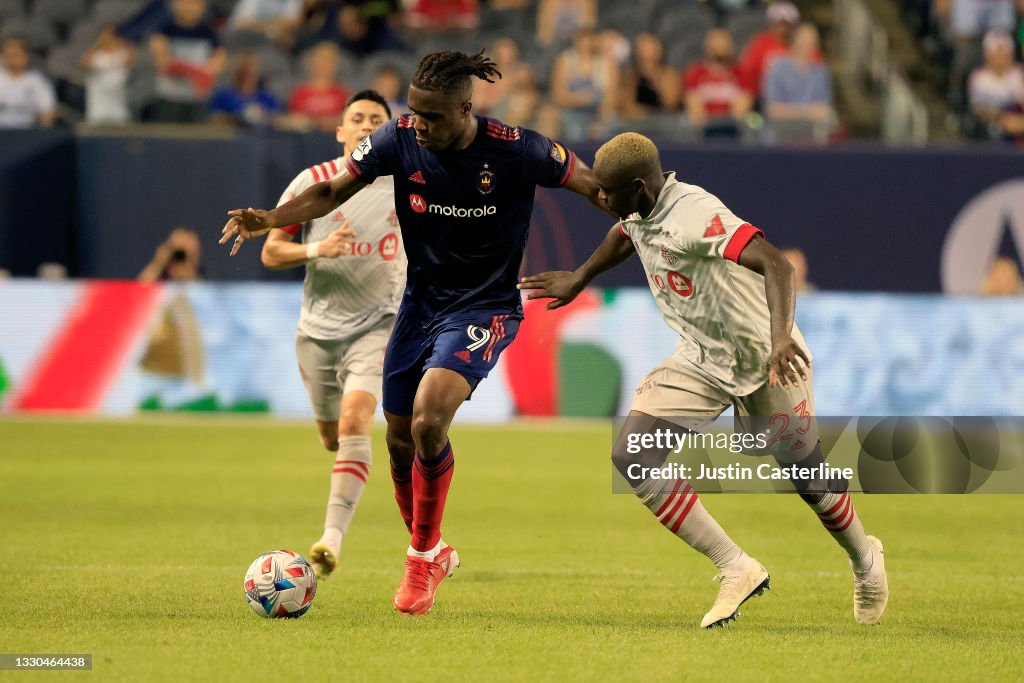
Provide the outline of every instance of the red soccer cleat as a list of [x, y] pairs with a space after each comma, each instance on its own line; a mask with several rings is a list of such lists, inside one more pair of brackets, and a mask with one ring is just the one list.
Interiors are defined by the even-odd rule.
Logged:
[[406, 558], [404, 575], [393, 601], [395, 609], [404, 614], [415, 616], [427, 614], [433, 608], [435, 591], [442, 580], [452, 575], [460, 563], [457, 553], [450, 546], [441, 550], [433, 562], [420, 558], [410, 556]]

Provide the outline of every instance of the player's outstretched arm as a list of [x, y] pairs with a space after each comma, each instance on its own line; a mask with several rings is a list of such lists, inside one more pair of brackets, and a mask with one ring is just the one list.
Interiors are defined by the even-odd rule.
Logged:
[[366, 185], [342, 168], [342, 172], [330, 180], [313, 185], [292, 200], [272, 210], [238, 209], [227, 212], [230, 218], [222, 230], [222, 236], [218, 243], [225, 245], [232, 236], [236, 237], [229, 255], [235, 255], [245, 240], [265, 234], [272, 228], [303, 223], [325, 215], [346, 201]]
[[608, 233], [602, 242], [588, 260], [575, 271], [555, 271], [522, 277], [517, 287], [521, 290], [534, 290], [528, 295], [528, 299], [548, 298], [555, 299], [547, 305], [547, 309], [551, 310], [568, 304], [600, 274], [621, 264], [635, 252], [632, 242], [624, 237], [617, 223]]
[[324, 240], [303, 244], [293, 242], [293, 236], [281, 229], [272, 229], [265, 242], [261, 254], [261, 259], [264, 266], [272, 270], [287, 269], [303, 265], [316, 258], [334, 258], [346, 255], [350, 252], [355, 233], [346, 219], [342, 226], [334, 230]]
[[773, 387], [777, 382], [786, 388], [790, 383], [798, 384], [800, 378], [807, 380], [806, 369], [811, 363], [805, 351], [792, 338], [795, 310], [795, 279], [793, 267], [781, 252], [773, 245], [761, 237], [754, 237], [743, 249], [737, 260], [739, 264], [763, 276], [768, 307], [770, 312], [771, 324], [772, 347], [770, 360], [771, 368], [769, 383]]

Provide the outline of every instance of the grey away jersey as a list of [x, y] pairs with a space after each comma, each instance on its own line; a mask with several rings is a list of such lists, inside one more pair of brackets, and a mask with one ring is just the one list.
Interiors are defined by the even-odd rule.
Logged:
[[[771, 344], [770, 319], [763, 277], [736, 263], [741, 252], [754, 236], [763, 232], [736, 216], [716, 197], [700, 187], [677, 181], [674, 173], [670, 173], [650, 215], [643, 219], [636, 213], [621, 222], [620, 231], [624, 237], [632, 240], [647, 274], [651, 291], [666, 322], [681, 337], [677, 349], [702, 372], [733, 396], [746, 396], [768, 381]], [[806, 345], [795, 323], [791, 336], [806, 352]]]
[[[396, 314], [404, 288], [407, 263], [395, 208], [393, 178], [380, 177], [329, 214], [301, 225], [282, 228], [292, 236], [302, 231], [302, 243], [321, 241], [347, 221], [356, 235], [351, 254], [335, 258], [319, 258], [307, 262], [301, 314], [298, 325], [299, 332], [313, 338], [328, 340], [343, 339], [358, 335], [372, 328], [385, 316]], [[314, 184], [330, 179], [343, 170], [342, 159], [338, 158], [306, 169], [293, 180], [280, 199], [278, 206], [290, 200]]]

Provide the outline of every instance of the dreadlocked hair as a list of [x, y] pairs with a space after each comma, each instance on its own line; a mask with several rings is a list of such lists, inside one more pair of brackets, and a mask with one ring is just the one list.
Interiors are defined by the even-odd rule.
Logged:
[[420, 89], [435, 91], [465, 90], [471, 88], [470, 77], [475, 77], [490, 83], [494, 83], [492, 76], [503, 77], [496, 67], [496, 63], [484, 55], [484, 49], [472, 55], [450, 50], [445, 50], [428, 54], [421, 59], [411, 81], [412, 85]]

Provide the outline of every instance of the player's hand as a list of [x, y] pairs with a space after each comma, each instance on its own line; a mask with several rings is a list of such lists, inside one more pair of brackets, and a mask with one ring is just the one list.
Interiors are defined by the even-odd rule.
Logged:
[[226, 244], [232, 236], [236, 237], [229, 254], [233, 256], [238, 252], [245, 240], [262, 235], [269, 231], [270, 227], [267, 221], [267, 211], [249, 208], [247, 209], [238, 209], [227, 212], [230, 217], [222, 230], [222, 236], [218, 244]]
[[572, 302], [583, 289], [583, 285], [576, 273], [571, 271], [553, 271], [522, 277], [516, 288], [523, 290], [534, 290], [528, 295], [527, 300], [546, 298], [555, 299], [546, 306], [547, 310], [552, 310], [566, 305]]
[[774, 340], [770, 360], [769, 388], [779, 384], [784, 388], [788, 388], [790, 384], [797, 387], [800, 379], [807, 380], [806, 370], [810, 365], [810, 360], [805, 352], [790, 335]]
[[346, 219], [341, 227], [336, 229], [320, 242], [318, 252], [320, 257], [329, 258], [333, 258], [350, 254], [355, 236], [355, 232], [350, 227], [348, 220]]

